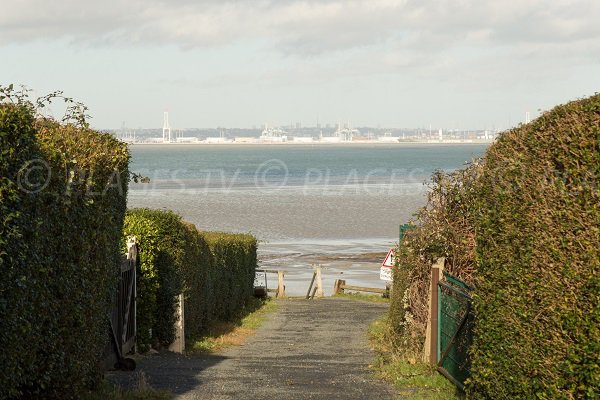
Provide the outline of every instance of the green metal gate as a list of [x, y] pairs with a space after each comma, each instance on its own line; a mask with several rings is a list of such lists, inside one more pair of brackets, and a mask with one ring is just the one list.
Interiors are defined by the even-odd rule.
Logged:
[[438, 343], [437, 347], [438, 371], [462, 390], [464, 390], [464, 382], [470, 375], [470, 361], [468, 355], [468, 351], [472, 341], [473, 315], [471, 305], [471, 297], [470, 293], [472, 289], [469, 285], [463, 282], [444, 271], [445, 279], [438, 282]]

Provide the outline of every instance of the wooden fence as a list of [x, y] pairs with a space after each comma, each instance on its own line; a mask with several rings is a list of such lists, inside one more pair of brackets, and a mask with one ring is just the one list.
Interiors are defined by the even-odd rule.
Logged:
[[345, 280], [339, 279], [335, 281], [334, 286], [333, 295], [345, 293], [343, 292], [346, 290], [358, 291], [365, 292], [377, 293], [383, 295], [387, 293], [388, 289], [363, 287], [359, 286], [347, 285]]

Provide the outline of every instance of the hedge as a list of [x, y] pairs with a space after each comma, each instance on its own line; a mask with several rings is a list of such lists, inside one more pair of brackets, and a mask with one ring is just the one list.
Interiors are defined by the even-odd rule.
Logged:
[[128, 211], [125, 220], [123, 244], [127, 236], [135, 235], [140, 246], [141, 264], [138, 292], [138, 347], [145, 350], [152, 346], [168, 346], [174, 339], [175, 312], [179, 294], [184, 293], [185, 334], [188, 339], [196, 338], [212, 320], [226, 320], [238, 315], [252, 295], [254, 276], [256, 265], [256, 239], [250, 235], [199, 232], [195, 226], [182, 220], [180, 216], [172, 212], [140, 208]]
[[138, 277], [137, 300], [137, 345], [143, 350], [151, 345], [169, 345], [175, 338], [174, 324], [176, 320], [177, 296], [181, 293], [182, 281], [180, 272], [182, 263], [185, 258], [186, 238], [186, 231], [179, 216], [172, 212], [146, 209], [127, 210], [124, 227], [123, 248], [125, 248], [125, 241], [128, 236], [136, 236], [140, 247], [141, 276]]
[[600, 391], [600, 259], [598, 247], [600, 240], [600, 192], [598, 185], [600, 178], [600, 94], [589, 98], [556, 107], [531, 123], [504, 133], [486, 154], [483, 174], [475, 186], [479, 212], [476, 219], [478, 267], [474, 303], [476, 315], [476, 329], [472, 352], [472, 376], [467, 391], [474, 398], [507, 398], [568, 399], [597, 398]]
[[[38, 349], [40, 338], [35, 333], [36, 318], [33, 299], [28, 299], [37, 285], [30, 279], [34, 273], [33, 268], [29, 263], [36, 251], [32, 243], [34, 220], [29, 210], [33, 207], [35, 199], [26, 192], [19, 190], [17, 179], [20, 169], [30, 160], [37, 158], [33, 112], [27, 105], [16, 105], [0, 103], [0, 270], [2, 275], [0, 281], [0, 346], [3, 350], [0, 354], [0, 398], [6, 398], [22, 393], [21, 388], [29, 383], [30, 367], [36, 363], [36, 352], [28, 349]], [[32, 183], [40, 179], [32, 174], [30, 178]]]
[[398, 251], [390, 321], [400, 353], [415, 355], [422, 350], [427, 311], [426, 306], [430, 266], [436, 257], [446, 257], [446, 268], [453, 274], [474, 285], [473, 304], [475, 315], [474, 341], [470, 353], [472, 374], [466, 385], [467, 397], [477, 399], [516, 398], [555, 399], [597, 398], [600, 391], [600, 257], [597, 246], [600, 241], [600, 95], [556, 107], [531, 123], [506, 132], [489, 148], [483, 160], [452, 174], [434, 173], [427, 205], [418, 212], [413, 222], [417, 228], [407, 233]]
[[203, 232], [202, 235], [208, 244], [211, 252], [212, 274], [212, 280], [211, 290], [207, 292], [206, 300], [210, 304], [212, 311], [212, 317], [221, 320], [230, 320], [238, 316], [239, 312], [246, 306], [248, 300], [253, 294], [253, 285], [255, 277], [255, 271], [257, 264], [257, 243], [256, 238], [248, 234], [235, 234], [219, 232]]
[[22, 99], [14, 103], [5, 101], [0, 104], [0, 177], [0, 222], [0, 266], [2, 274], [0, 281], [0, 349], [0, 398], [77, 398], [82, 390], [94, 386], [102, 376], [98, 365], [107, 339], [107, 314], [120, 261], [121, 231], [126, 205], [129, 154], [126, 146], [107, 134], [102, 134], [86, 128], [34, 117], [34, 106]]

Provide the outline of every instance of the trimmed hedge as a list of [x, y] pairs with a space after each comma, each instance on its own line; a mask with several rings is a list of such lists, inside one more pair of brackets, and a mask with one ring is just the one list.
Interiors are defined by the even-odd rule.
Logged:
[[0, 148], [1, 154], [0, 207], [1, 211], [0, 246], [0, 319], [2, 328], [0, 332], [0, 398], [77, 398], [81, 391], [95, 385], [102, 376], [99, 364], [107, 337], [107, 314], [120, 261], [121, 231], [126, 205], [129, 154], [126, 146], [107, 134], [34, 117], [35, 108], [26, 101], [0, 104]]
[[475, 314], [474, 342], [470, 352], [472, 367], [466, 389], [468, 398], [495, 399], [513, 398], [560, 399], [598, 398], [600, 386], [600, 226], [600, 94], [589, 98], [556, 107], [531, 123], [506, 132], [488, 150], [483, 160], [453, 174], [435, 173], [427, 205], [419, 211], [415, 220], [416, 229], [408, 232], [399, 250], [390, 319], [400, 354], [415, 354], [422, 350], [430, 265], [436, 257], [446, 256], [446, 268], [453, 274], [474, 285], [473, 303]]
[[174, 325], [176, 318], [177, 296], [183, 292], [185, 301], [185, 332], [188, 339], [196, 338], [210, 321], [231, 319], [240, 313], [252, 295], [256, 260], [256, 240], [252, 235], [199, 232], [195, 226], [182, 220], [180, 216], [172, 212], [142, 208], [129, 210], [125, 219], [124, 239], [133, 234], [139, 239], [142, 275], [138, 278], [138, 345], [143, 350], [153, 346], [167, 346], [175, 339]]
[[147, 209], [127, 210], [123, 232], [124, 234], [122, 245], [125, 249], [125, 241], [128, 236], [136, 236], [140, 247], [140, 258], [141, 274], [138, 278], [137, 299], [137, 345], [143, 351], [151, 345], [159, 345], [168, 346], [175, 338], [174, 324], [176, 320], [177, 298], [182, 289], [181, 269], [185, 258], [186, 238], [186, 230], [179, 216], [172, 212]]
[[486, 152], [483, 174], [475, 186], [479, 213], [476, 220], [478, 265], [474, 303], [476, 314], [476, 329], [472, 352], [472, 376], [467, 390], [472, 398], [507, 398], [570, 399], [597, 398], [600, 391], [600, 193], [600, 94], [589, 98], [556, 107], [531, 123], [507, 132]]
[[235, 234], [219, 232], [203, 232], [202, 236], [208, 244], [211, 252], [212, 276], [211, 290], [207, 292], [206, 301], [208, 301], [212, 310], [212, 317], [221, 320], [230, 320], [236, 317], [247, 304], [247, 300], [253, 296], [253, 287], [257, 262], [257, 243], [256, 238], [248, 234]]
[[[0, 103], [0, 304], [0, 348], [4, 349], [0, 353], [0, 398], [4, 399], [22, 393], [21, 388], [29, 383], [28, 375], [36, 360], [36, 351], [28, 351], [39, 347], [40, 338], [35, 333], [36, 316], [34, 299], [28, 299], [37, 285], [29, 279], [36, 274], [29, 262], [36, 252], [32, 242], [34, 220], [30, 212], [35, 201], [34, 197], [19, 189], [17, 178], [22, 167], [30, 160], [37, 158], [33, 112], [30, 108], [22, 104], [16, 105]], [[36, 176], [31, 174], [30, 179], [32, 183], [40, 179]]]

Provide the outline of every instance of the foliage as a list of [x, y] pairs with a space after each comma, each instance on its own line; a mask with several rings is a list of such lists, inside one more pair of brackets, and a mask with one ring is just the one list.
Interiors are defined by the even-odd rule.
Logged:
[[472, 283], [474, 279], [476, 262], [475, 251], [475, 232], [473, 228], [474, 193], [472, 184], [478, 177], [482, 167], [481, 162], [475, 161], [462, 170], [449, 173], [438, 171], [433, 174], [431, 181], [426, 205], [417, 212], [413, 221], [414, 229], [407, 231], [402, 242], [396, 250], [396, 265], [394, 269], [394, 289], [392, 293], [390, 309], [390, 321], [396, 332], [399, 343], [407, 354], [421, 351], [424, 341], [428, 315], [428, 303], [431, 265], [440, 257], [446, 258], [445, 269], [465, 281]]
[[177, 296], [182, 292], [182, 276], [181, 271], [186, 256], [185, 252], [188, 244], [186, 240], [187, 232], [180, 216], [172, 212], [142, 208], [130, 210], [126, 213], [122, 246], [125, 247], [125, 241], [128, 236], [136, 236], [140, 247], [140, 262], [141, 274], [138, 278], [137, 317], [137, 335], [136, 342], [141, 351], [152, 345], [159, 345], [167, 346], [174, 341], [175, 337], [174, 325], [177, 317], [176, 312], [178, 304]]
[[109, 135], [98, 133], [84, 126], [60, 123], [49, 119], [36, 117], [36, 109], [23, 92], [15, 92], [9, 87], [0, 90], [0, 211], [0, 266], [3, 278], [0, 282], [0, 346], [3, 350], [0, 354], [0, 398], [31, 397], [41, 398], [74, 397], [83, 389], [95, 385], [100, 379], [99, 363], [107, 337], [107, 314], [117, 272], [120, 265], [120, 236], [126, 205], [129, 154], [126, 147]]
[[129, 210], [125, 219], [123, 246], [127, 236], [136, 236], [140, 245], [141, 275], [138, 280], [138, 346], [143, 350], [155, 345], [168, 346], [175, 338], [174, 324], [176, 320], [177, 295], [184, 293], [184, 311], [186, 337], [190, 340], [201, 334], [211, 321], [234, 319], [246, 305], [253, 292], [254, 272], [256, 268], [256, 240], [252, 235], [199, 232], [195, 226], [184, 221], [174, 212], [146, 209]]
[[477, 398], [597, 398], [600, 388], [600, 259], [598, 251], [600, 240], [600, 192], [598, 186], [600, 175], [600, 94], [589, 98], [556, 107], [531, 123], [507, 132], [487, 151], [482, 177], [475, 184], [478, 214], [476, 220], [478, 266], [474, 304], [476, 315], [476, 328], [472, 353], [472, 376], [467, 392]]
[[446, 257], [446, 270], [475, 286], [473, 305], [475, 312], [474, 342], [471, 349], [472, 375], [467, 384], [467, 395], [473, 398], [596, 398], [600, 388], [600, 263], [598, 248], [600, 241], [599, 189], [600, 167], [600, 94], [557, 107], [531, 123], [506, 132], [490, 147], [483, 160], [451, 174], [436, 173], [426, 207], [418, 212], [414, 222], [417, 228], [407, 233], [398, 251], [390, 316], [394, 348], [407, 359], [421, 352], [426, 324], [430, 266], [437, 257]]
[[212, 276], [212, 291], [209, 295], [209, 301], [212, 301], [210, 308], [213, 312], [212, 318], [223, 320], [230, 320], [236, 317], [240, 309], [242, 309], [253, 295], [253, 287], [257, 262], [257, 243], [256, 238], [248, 234], [237, 234], [218, 232], [203, 232], [202, 235], [208, 244], [211, 252]]

